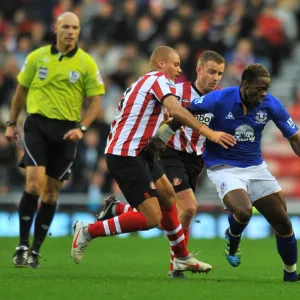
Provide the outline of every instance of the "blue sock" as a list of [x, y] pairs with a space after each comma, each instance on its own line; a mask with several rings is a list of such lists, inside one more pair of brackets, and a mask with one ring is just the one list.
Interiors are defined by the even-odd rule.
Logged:
[[[276, 234], [276, 238], [277, 248], [278, 252], [281, 257], [284, 264], [284, 265], [291, 266], [295, 265], [297, 263], [298, 257], [297, 241], [294, 234], [290, 237], [286, 238], [281, 237]], [[296, 270], [291, 270], [289, 273], [285, 268], [284, 273], [284, 278], [288, 280], [292, 280], [296, 275]]]
[[232, 213], [230, 213], [229, 217], [228, 215], [228, 219], [230, 226], [230, 233], [235, 236], [237, 236], [241, 235], [244, 230], [248, 224], [249, 223], [244, 224], [237, 222]]

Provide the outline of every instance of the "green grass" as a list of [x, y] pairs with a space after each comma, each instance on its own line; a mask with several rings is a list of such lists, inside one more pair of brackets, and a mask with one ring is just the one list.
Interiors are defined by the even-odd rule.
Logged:
[[300, 296], [300, 283], [283, 283], [282, 278], [282, 267], [281, 262], [277, 254], [274, 239], [252, 241], [243, 239], [241, 248], [243, 261], [239, 268], [233, 268], [228, 264], [223, 254], [224, 240], [191, 240], [189, 249], [201, 250], [199, 258], [219, 267], [209, 274], [188, 274], [188, 280], [167, 279], [168, 260], [168, 241], [162, 238], [146, 240], [134, 236], [127, 239], [109, 238], [97, 239], [90, 244], [80, 265], [75, 265], [70, 257], [71, 237], [63, 238], [48, 238], [42, 250], [41, 268], [37, 270], [13, 268], [11, 261], [13, 250], [17, 243], [15, 238], [0, 238], [0, 299], [6, 300], [15, 299], [43, 299], [86, 300], [93, 299], [97, 300], [116, 299], [140, 300], [153, 299], [157, 300], [194, 299], [230, 300], [239, 299], [278, 299], [282, 300]]

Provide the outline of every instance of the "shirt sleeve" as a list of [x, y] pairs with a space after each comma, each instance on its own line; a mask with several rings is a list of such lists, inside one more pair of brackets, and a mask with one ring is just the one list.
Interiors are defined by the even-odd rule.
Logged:
[[176, 95], [176, 88], [174, 82], [170, 79], [166, 78], [163, 74], [162, 76], [159, 76], [152, 86], [151, 93], [155, 95], [159, 102], [163, 103], [164, 99], [170, 95], [172, 95], [178, 98]]
[[272, 119], [276, 125], [282, 133], [285, 138], [288, 138], [294, 135], [298, 130], [298, 128], [283, 105], [276, 99], [274, 98], [275, 102], [273, 108], [270, 110]]
[[29, 89], [36, 73], [37, 69], [37, 61], [38, 51], [34, 51], [28, 55], [17, 77], [19, 84]]
[[190, 103], [190, 108], [192, 112], [197, 113], [210, 113], [215, 114], [217, 104], [220, 99], [221, 99], [222, 93], [221, 91], [214, 91], [207, 94], [197, 98], [193, 99]]
[[88, 97], [105, 94], [105, 89], [103, 80], [101, 76], [100, 70], [99, 70], [95, 61], [89, 56], [87, 56], [86, 62], [87, 72], [84, 81], [84, 91], [86, 96]]

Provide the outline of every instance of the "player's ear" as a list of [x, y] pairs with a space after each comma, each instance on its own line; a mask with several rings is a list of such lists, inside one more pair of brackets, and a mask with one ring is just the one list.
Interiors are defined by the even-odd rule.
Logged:
[[164, 62], [162, 59], [158, 59], [157, 62], [158, 68], [163, 68], [165, 63]]
[[245, 80], [242, 81], [242, 85], [244, 88], [248, 88], [248, 86], [249, 86], [247, 81]]
[[53, 28], [53, 32], [56, 33], [57, 33], [57, 24], [54, 24]]

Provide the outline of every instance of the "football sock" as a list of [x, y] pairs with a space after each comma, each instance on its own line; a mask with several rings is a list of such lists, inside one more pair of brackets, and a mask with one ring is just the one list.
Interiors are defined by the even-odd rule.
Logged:
[[[185, 237], [185, 241], [186, 245], [188, 244], [190, 233], [190, 228], [183, 228], [184, 235]], [[169, 270], [173, 270], [173, 266], [174, 252], [173, 253], [172, 249], [170, 249], [170, 261]]]
[[101, 237], [125, 233], [133, 232], [141, 230], [147, 230], [149, 229], [147, 221], [145, 217], [142, 213], [130, 211], [104, 221], [98, 221], [88, 226], [88, 231], [92, 238]]
[[183, 228], [183, 230], [185, 237], [185, 241], [186, 245], [188, 245], [190, 234], [190, 228]]
[[248, 224], [249, 223], [242, 223], [237, 220], [235, 216], [231, 213], [230, 214], [228, 217], [228, 220], [230, 225], [229, 229], [230, 233], [233, 237], [239, 237], [242, 233]]
[[41, 200], [41, 205], [37, 214], [37, 216], [35, 222], [34, 240], [33, 241], [32, 250], [38, 253], [43, 242], [44, 241], [53, 219], [55, 212], [56, 208], [56, 204], [48, 204], [42, 201]]
[[130, 205], [119, 202], [114, 205], [114, 206], [112, 210], [112, 212], [114, 216], [118, 216], [126, 212], [134, 211], [134, 212], [138, 211], [136, 209], [131, 207]]
[[296, 273], [296, 265], [298, 258], [297, 240], [296, 239], [294, 233], [291, 236], [287, 237], [280, 237], [280, 236], [276, 234], [276, 238], [277, 248], [278, 252], [282, 259], [284, 266], [284, 277], [287, 279], [292, 279], [297, 276]]
[[189, 255], [189, 252], [186, 246], [184, 233], [182, 227], [182, 226], [179, 220], [176, 206], [176, 202], [170, 207], [161, 207], [162, 214], [162, 218], [161, 225], [165, 232], [169, 240], [171, 249], [174, 253], [175, 258], [176, 257], [185, 257]]
[[38, 202], [39, 196], [27, 193], [28, 192], [24, 191], [19, 206], [19, 215], [20, 237], [20, 246], [23, 245], [29, 247], [29, 239], [30, 229], [33, 221], [34, 215], [37, 209]]

